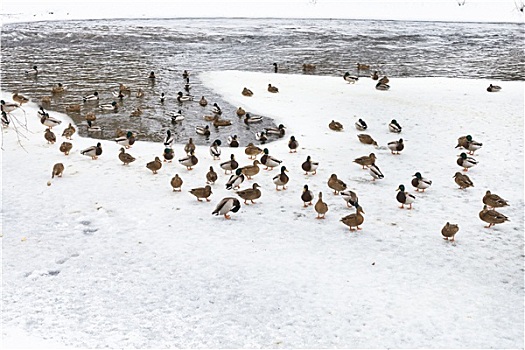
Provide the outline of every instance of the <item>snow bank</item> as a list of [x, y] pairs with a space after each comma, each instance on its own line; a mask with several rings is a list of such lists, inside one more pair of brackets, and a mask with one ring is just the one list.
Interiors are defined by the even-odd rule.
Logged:
[[[29, 130], [19, 146], [12, 126], [2, 132], [3, 248], [3, 338], [12, 339], [15, 329], [71, 347], [138, 347], [289, 348], [312, 347], [373, 348], [396, 347], [456, 348], [523, 347], [523, 122], [524, 108], [523, 83], [436, 78], [418, 79], [390, 79], [391, 91], [376, 91], [372, 80], [364, 78], [352, 86], [340, 78], [227, 71], [202, 74], [201, 80], [231, 102], [253, 112], [269, 116], [288, 127], [285, 138], [263, 145], [289, 169], [290, 180], [287, 191], [276, 191], [272, 179], [279, 170], [263, 171], [240, 186], [245, 189], [257, 181], [263, 194], [255, 205], [245, 205], [228, 220], [210, 215], [222, 197], [235, 195], [223, 187], [229, 177], [218, 166], [233, 152], [241, 166], [251, 164], [243, 149], [222, 148], [221, 161], [213, 161], [207, 147], [197, 146], [198, 165], [190, 172], [176, 162], [165, 164], [156, 176], [144, 166], [165, 149], [161, 143], [138, 142], [128, 151], [138, 160], [124, 167], [117, 157], [120, 146], [111, 141], [102, 141], [103, 155], [95, 161], [78, 153], [98, 141], [73, 135], [73, 152], [65, 157], [58, 149], [69, 117], [56, 113], [50, 114], [65, 121], [56, 130], [57, 144], [46, 144], [35, 104], [24, 105]], [[474, 156], [480, 163], [468, 172], [476, 187], [460, 191], [453, 180], [459, 150], [454, 148], [458, 137], [469, 134], [484, 145]], [[365, 218], [362, 231], [352, 232], [338, 220], [354, 211], [327, 187], [327, 180], [333, 172], [359, 195]], [[487, 230], [478, 216], [486, 189], [505, 197], [511, 205], [501, 210], [511, 221]], [[431, 188], [417, 195], [413, 210], [399, 209], [395, 191], [400, 183], [414, 194], [410, 181], [417, 170], [433, 181]], [[329, 209], [325, 220], [317, 220], [313, 206], [303, 208], [300, 196], [306, 183], [316, 195], [321, 191]], [[205, 185], [205, 175], [211, 164], [219, 174], [210, 202], [199, 202], [187, 191]], [[374, 152], [385, 179], [375, 182], [352, 159]], [[367, 132], [379, 143], [379, 148], [359, 143], [353, 123], [362, 117], [369, 125]], [[447, 220], [460, 226], [455, 243], [444, 241], [439, 233]], [[320, 164], [316, 175], [305, 175], [300, 166], [309, 155]], [[401, 136], [407, 143], [400, 156], [392, 155], [385, 145]], [[65, 174], [46, 187], [54, 163], [63, 162]], [[177, 172], [184, 181], [181, 193], [171, 191], [170, 180]], [[288, 154], [287, 139], [293, 134], [301, 144], [297, 154]], [[394, 118], [404, 127], [400, 135], [390, 133], [387, 124]], [[327, 127], [332, 118], [344, 124], [344, 132], [336, 133]], [[501, 93], [488, 93], [485, 89], [491, 83], [503, 86]], [[268, 82], [280, 88], [278, 95], [266, 92]], [[174, 146], [176, 160], [184, 155], [183, 145]], [[244, 86], [255, 92], [253, 98], [240, 95]], [[21, 110], [12, 113], [21, 121], [25, 117]], [[2, 99], [10, 101], [10, 95], [2, 92]]]

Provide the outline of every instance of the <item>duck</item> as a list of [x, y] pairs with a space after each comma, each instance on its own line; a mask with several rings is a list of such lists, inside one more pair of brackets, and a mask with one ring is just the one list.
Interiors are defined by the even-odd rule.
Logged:
[[312, 175], [315, 175], [319, 164], [318, 162], [314, 162], [311, 160], [311, 156], [307, 156], [306, 161], [302, 163], [301, 168], [302, 166], [303, 171], [305, 171], [305, 175], [308, 175], [308, 173], [312, 172]]
[[179, 159], [179, 163], [184, 166], [186, 166], [187, 170], [192, 170], [194, 165], [195, 166], [198, 162], [198, 158], [194, 155], [194, 151], [190, 151], [190, 152], [187, 157], [186, 157]]
[[155, 157], [154, 161], [148, 162], [146, 166], [149, 170], [151, 170], [153, 174], [157, 174], [158, 170], [160, 170], [162, 167], [162, 162], [161, 162], [159, 157]]
[[402, 129], [402, 128], [395, 119], [392, 119], [388, 126], [389, 127], [389, 131], [395, 133], [401, 133]]
[[174, 137], [169, 129], [168, 129], [166, 133], [167, 134], [164, 140], [163, 144], [167, 147], [171, 147], [174, 141]]
[[172, 187], [174, 192], [181, 192], [181, 188], [183, 183], [183, 181], [178, 174], [174, 174], [176, 175], [171, 179], [170, 183]]
[[469, 157], [466, 155], [467, 154], [463, 152], [458, 156], [457, 163], [460, 167], [463, 167], [463, 171], [468, 171], [469, 168], [473, 167], [478, 164], [478, 161], [471, 157]]
[[136, 98], [143, 98], [145, 94], [144, 93], [144, 92], [140, 87], [136, 93]]
[[21, 95], [17, 92], [15, 92], [12, 97], [13, 101], [17, 102], [21, 107], [24, 103], [30, 102], [28, 101], [30, 100], [26, 97], [22, 95]]
[[75, 127], [72, 126], [72, 123], [69, 123], [68, 127], [63, 130], [62, 136], [66, 138], [67, 139], [71, 140], [72, 136], [76, 131]]
[[377, 143], [370, 135], [366, 134], [357, 134], [358, 138], [361, 143], [366, 144], [373, 145], [377, 147], [378, 145]]
[[92, 121], [91, 120], [87, 120], [87, 131], [90, 132], [101, 132], [102, 130], [100, 126], [94, 125]]
[[375, 163], [376, 158], [377, 159], [374, 153], [370, 153], [370, 155], [368, 156], [364, 156], [354, 159], [353, 163], [354, 162], [362, 166], [362, 169], [365, 169], [365, 167], [369, 166]]
[[190, 136], [188, 143], [185, 145], [184, 150], [184, 151], [188, 154], [195, 152], [196, 148], [195, 143], [194, 145], [193, 140]]
[[102, 149], [101, 144], [99, 141], [96, 146], [92, 146], [85, 149], [80, 152], [83, 155], [89, 156], [94, 160], [98, 159], [98, 158], [102, 153]]
[[312, 205], [313, 197], [314, 199], [313, 192], [309, 189], [308, 185], [304, 185], [303, 190], [301, 195], [301, 199], [303, 202], [303, 207], [308, 207], [308, 205]]
[[183, 95], [183, 94], [180, 90], [177, 94], [177, 101], [180, 103], [191, 101], [193, 101], [193, 96], [189, 95]]
[[225, 119], [221, 119], [220, 120], [219, 115], [216, 114], [214, 119], [213, 122], [212, 122], [215, 127], [226, 126], [228, 126], [232, 124], [233, 123], [229, 120]]
[[384, 84], [380, 82], [376, 84], [375, 89], [378, 90], [383, 91], [387, 91], [391, 88], [390, 87], [388, 84]]
[[47, 128], [44, 135], [46, 140], [48, 144], [54, 144], [56, 141], [56, 137], [54, 133], [49, 129], [51, 128]]
[[92, 112], [87, 113], [85, 117], [86, 121], [90, 121], [94, 122], [96, 120], [96, 116], [94, 112], [90, 111]]
[[5, 102], [4, 100], [0, 100], [1, 111], [3, 111], [7, 113], [9, 113], [15, 110], [20, 107], [17, 103], [15, 103]]
[[381, 171], [378, 166], [374, 163], [372, 163], [368, 168], [369, 173], [372, 177], [372, 181], [383, 179], [384, 177], [383, 173]]
[[120, 151], [118, 156], [119, 160], [124, 164], [122, 165], [128, 165], [136, 160], [133, 156], [128, 153], [125, 152], [125, 148], [121, 146]]
[[401, 204], [400, 208], [404, 208], [404, 205], [409, 205], [408, 209], [412, 209], [412, 204], [415, 200], [417, 198], [413, 195], [405, 191], [405, 186], [400, 184], [397, 190], [398, 191], [399, 191], [396, 196], [397, 201]]
[[363, 131], [367, 129], [367, 125], [366, 122], [361, 119], [359, 119], [355, 124], [356, 129], [360, 131]]
[[297, 153], [297, 150], [299, 146], [299, 144], [295, 137], [293, 136], [291, 136], [289, 141], [288, 143], [289, 153]]
[[245, 178], [245, 177], [240, 168], [236, 169], [235, 174], [231, 175], [225, 186], [227, 190], [236, 189], [240, 188], [240, 185], [244, 182]]
[[81, 105], [79, 104], [70, 104], [65, 107], [66, 112], [73, 113], [80, 113], [81, 111]]
[[260, 186], [256, 183], [252, 184], [252, 188], [248, 188], [243, 190], [238, 191], [235, 193], [244, 200], [244, 205], [248, 205], [247, 201], [250, 200], [252, 204], [255, 204], [254, 200], [259, 199], [261, 196], [261, 191], [259, 190]]
[[265, 128], [265, 131], [267, 135], [276, 135], [279, 137], [283, 137], [285, 134], [285, 127], [283, 124], [279, 124], [277, 128], [274, 127], [270, 128]]
[[443, 239], [448, 241], [450, 239], [451, 242], [455, 241], [455, 236], [459, 230], [459, 226], [456, 224], [450, 224], [448, 221], [442, 229], [441, 232]]
[[282, 162], [282, 161], [275, 158], [270, 155], [269, 156], [269, 151], [266, 147], [263, 151], [264, 153], [260, 160], [261, 164], [262, 164], [267, 167], [263, 170], [273, 170], [273, 168], [279, 166]]
[[370, 69], [370, 65], [357, 63], [357, 70], [368, 70]]
[[213, 158], [213, 160], [218, 160], [220, 159], [221, 151], [220, 147], [221, 143], [222, 142], [218, 139], [214, 141], [210, 147], [209, 152], [210, 150], [210, 154]]
[[277, 63], [274, 63], [272, 64], [274, 68], [274, 73], [278, 73], [278, 67]]
[[343, 77], [345, 81], [349, 82], [347, 83], [355, 84], [359, 79], [358, 77], [354, 76], [353, 76], [348, 72], [346, 72]]
[[210, 166], [209, 170], [206, 175], [206, 179], [208, 184], [213, 184], [217, 181], [218, 177], [218, 174], [214, 171], [213, 166]]
[[227, 219], [231, 219], [231, 216], [227, 213], [231, 212], [235, 213], [238, 212], [241, 206], [240, 202], [238, 199], [231, 197], [225, 197], [218, 203], [215, 209], [212, 213], [214, 215], [222, 215]]
[[319, 195], [318, 200], [315, 205], [314, 208], [317, 213], [317, 219], [325, 219], [325, 214], [326, 214], [328, 210], [328, 206], [322, 199], [322, 192], [319, 192]]
[[309, 64], [307, 63], [302, 65], [302, 68], [304, 72], [310, 72], [316, 70], [316, 65], [314, 64]]
[[130, 94], [131, 93], [131, 89], [127, 86], [125, 84], [119, 83], [119, 92], [127, 94]]
[[388, 143], [387, 145], [390, 150], [391, 150], [391, 154], [395, 154], [399, 155], [402, 150], [404, 149], [404, 145], [403, 140], [401, 137], [398, 141], [393, 141]]
[[264, 152], [263, 151], [263, 150], [252, 143], [250, 143], [246, 146], [245, 150], [245, 154], [249, 156], [249, 159], [255, 159], [256, 156]]
[[48, 127], [51, 129], [56, 126], [60, 125], [63, 122], [55, 118], [48, 116], [50, 115], [46, 113], [46, 115], [42, 116], [40, 121], [43, 125]]
[[251, 180], [253, 176], [257, 175], [259, 173], [260, 169], [258, 165], [261, 164], [258, 160], [254, 160], [253, 163], [253, 165], [248, 165], [241, 168], [243, 174], [246, 175], [247, 179], [250, 180]]
[[220, 115], [221, 113], [222, 115], [222, 111], [221, 109], [216, 102], [215, 104], [214, 102], [212, 109], [212, 113]]
[[131, 131], [128, 131], [125, 135], [117, 138], [113, 140], [118, 144], [125, 147], [127, 149], [131, 148], [131, 147], [135, 142], [135, 137]]
[[99, 99], [99, 94], [96, 90], [93, 94], [85, 96], [83, 96], [83, 102], [94, 101], [98, 101]]
[[233, 147], [235, 148], [239, 147], [239, 143], [237, 139], [237, 135], [232, 135], [228, 137], [228, 141], [229, 147]]
[[491, 191], [487, 190], [482, 200], [484, 204], [491, 208], [498, 208], [502, 207], [509, 206], [508, 201], [503, 199], [498, 195], [496, 194], [492, 194]]
[[171, 117], [171, 121], [174, 122], [179, 122], [184, 120], [185, 118], [186, 117], [182, 114], [182, 110], [177, 111], [179, 112], [174, 113]]
[[389, 83], [389, 78], [386, 76], [383, 77], [378, 81], [380, 84], [384, 84], [385, 85]]
[[347, 186], [342, 180], [338, 179], [337, 175], [336, 174], [332, 174], [329, 179], [328, 182], [328, 187], [334, 190], [334, 194], [340, 194], [338, 193], [347, 189]]
[[1, 119], [2, 127], [6, 128], [9, 127], [10, 121], [8, 117], [6, 112], [5, 111], [1, 111]]
[[200, 187], [191, 189], [189, 192], [196, 197], [199, 202], [200, 202], [202, 197], [204, 199], [208, 202], [210, 201], [209, 196], [213, 193], [210, 185], [206, 185], [205, 187]]
[[45, 116], [49, 116], [49, 113], [47, 111], [46, 112], [42, 106], [39, 106], [39, 110], [37, 112], [39, 118], [41, 118]]
[[262, 131], [255, 133], [255, 138], [258, 142], [259, 141], [264, 144], [268, 139], [265, 131]]
[[276, 185], [276, 190], [279, 191], [279, 186], [282, 186], [282, 189], [284, 190], [288, 189], [286, 187], [287, 182], [288, 184], [289, 179], [288, 175], [285, 174], [285, 172], [289, 172], [288, 171], [285, 166], [281, 166], [281, 173], [273, 177], [273, 181]]
[[454, 176], [453, 176], [455, 180], [456, 184], [460, 186], [460, 189], [464, 189], [470, 187], [474, 187], [474, 185], [470, 178], [466, 175], [459, 172], [456, 172]]
[[44, 96], [41, 98], [41, 102], [42, 104], [47, 106], [48, 108], [51, 103], [51, 96]]
[[347, 207], [356, 207], [358, 204], [358, 198], [357, 194], [353, 191], [349, 190], [343, 190], [345, 191], [341, 191], [340, 194], [343, 198], [345, 201], [347, 205]]
[[263, 117], [261, 116], [253, 116], [249, 113], [246, 113], [245, 116], [244, 123], [248, 124], [261, 122], [263, 119]]
[[156, 75], [155, 75], [154, 71], [151, 71], [149, 74], [148, 78], [151, 79], [156, 79]]
[[174, 152], [172, 148], [166, 147], [163, 152], [164, 162], [166, 162], [166, 161], [171, 163], [174, 157]]
[[230, 159], [229, 161], [224, 162], [220, 164], [220, 166], [224, 171], [225, 169], [225, 174], [228, 174], [229, 171], [230, 175], [233, 171], [234, 170], [238, 168], [238, 163], [235, 159], [235, 158], [234, 154], [231, 154]]
[[472, 136], [471, 135], [467, 135], [459, 138], [458, 139], [458, 143], [456, 147], [457, 148], [461, 147], [468, 150], [468, 154], [473, 155], [474, 155], [475, 151], [481, 148], [483, 144], [479, 142], [473, 140]]
[[274, 93], [278, 93], [279, 91], [277, 87], [273, 86], [270, 84], [268, 84], [268, 89], [267, 87], [268, 92]]
[[374, 80], [378, 80], [379, 78], [379, 76], [378, 71], [374, 71], [372, 75], [371, 74], [371, 79]]
[[197, 126], [196, 125], [195, 130], [198, 135], [206, 136], [210, 136], [211, 132], [208, 124], [204, 126]]
[[72, 148], [72, 143], [65, 141], [63, 141], [59, 148], [60, 152], [64, 153], [67, 156]]
[[354, 231], [353, 227], [354, 227], [358, 230], [361, 230], [358, 225], [362, 225], [364, 221], [364, 217], [363, 216], [364, 212], [361, 206], [357, 206], [356, 209], [356, 213], [347, 215], [348, 216], [343, 217], [340, 221], [347, 226], [348, 226], [350, 231]]
[[242, 91], [242, 95], [244, 96], [248, 96], [249, 97], [253, 96], [253, 92], [249, 89], [248, 90], [245, 86]]
[[123, 100], [125, 97], [126, 99], [126, 97], [123, 91], [112, 91], [113, 98], [114, 97], [120, 99], [118, 100]]
[[100, 105], [99, 106], [100, 109], [106, 111], [110, 111], [117, 112], [118, 110], [118, 106], [116, 102], [114, 100], [113, 102]]
[[495, 210], [489, 210], [486, 205], [484, 205], [483, 210], [479, 212], [479, 216], [481, 220], [489, 224], [488, 226], [485, 226], [485, 228], [489, 228], [495, 225], [496, 224], [500, 224], [509, 221], [508, 217], [500, 213]]
[[331, 130], [338, 131], [342, 131], [343, 129], [343, 125], [339, 122], [333, 120], [329, 123], [329, 127]]
[[203, 118], [205, 121], [210, 121], [210, 122], [214, 121], [216, 117], [214, 116], [216, 115], [204, 115]]
[[421, 172], [417, 172], [413, 175], [414, 177], [411, 182], [412, 186], [416, 188], [416, 192], [419, 192], [420, 189], [422, 193], [423, 192], [432, 185], [432, 181], [422, 177]]
[[184, 70], [182, 75], [184, 80], [189, 79], [189, 77], [190, 73], [186, 70]]
[[27, 75], [31, 75], [35, 76], [39, 73], [38, 69], [36, 65], [34, 65], [30, 70], [26, 70], [25, 73]]
[[236, 111], [237, 116], [240, 117], [244, 116], [246, 113], [246, 112], [242, 107], [238, 107], [238, 109]]
[[166, 96], [164, 92], [162, 92], [160, 97], [159, 99], [162, 105], [165, 101], [166, 97]]
[[139, 107], [135, 107], [137, 108], [130, 113], [130, 117], [140, 117], [143, 113], [142, 109]]
[[62, 176], [64, 169], [64, 165], [61, 163], [55, 163], [52, 170], [52, 179], [56, 176], [61, 177], [63, 177]]
[[501, 91], [502, 88], [499, 86], [493, 85], [491, 83], [487, 89], [488, 92], [497, 92]]

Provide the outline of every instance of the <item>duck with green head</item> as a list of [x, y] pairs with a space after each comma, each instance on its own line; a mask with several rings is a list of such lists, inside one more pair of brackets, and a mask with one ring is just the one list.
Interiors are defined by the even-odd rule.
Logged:
[[397, 201], [401, 204], [400, 209], [404, 208], [404, 205], [409, 205], [408, 209], [412, 209], [412, 203], [415, 201], [416, 197], [409, 193], [405, 191], [405, 186], [401, 184], [398, 188], [397, 191], [399, 191], [396, 196]]

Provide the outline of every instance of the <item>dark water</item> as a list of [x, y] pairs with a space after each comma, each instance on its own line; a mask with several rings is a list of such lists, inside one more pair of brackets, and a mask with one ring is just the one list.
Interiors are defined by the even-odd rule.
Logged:
[[[67, 86], [67, 92], [52, 98], [50, 109], [62, 112], [67, 104], [82, 103], [81, 96], [97, 91], [101, 94], [100, 104], [113, 101], [112, 91], [118, 91], [118, 83], [124, 83], [135, 92], [139, 88], [144, 89], [145, 97], [140, 99], [133, 95], [121, 102], [118, 113], [101, 113], [95, 104], [83, 105], [81, 113], [67, 113], [78, 123], [83, 122], [85, 114], [93, 109], [97, 114], [97, 123], [104, 131], [94, 137], [112, 138], [116, 128], [138, 131], [141, 140], [161, 140], [168, 128], [175, 132], [178, 142], [186, 142], [191, 135], [199, 143], [211, 143], [195, 133], [194, 126], [210, 124], [201, 117], [210, 113], [210, 106], [203, 108], [196, 102], [203, 95], [210, 103], [217, 102], [224, 111], [223, 117], [234, 121], [232, 126], [212, 130], [211, 138], [225, 141], [228, 135], [238, 134], [242, 145], [255, 140], [254, 132], [274, 123], [269, 119], [248, 128], [234, 113], [238, 106], [229, 105], [218, 96], [201, 85], [197, 77], [199, 72], [230, 69], [266, 72], [273, 72], [272, 62], [277, 62], [282, 73], [302, 74], [302, 63], [314, 63], [318, 68], [310, 74], [340, 76], [347, 71], [357, 75], [356, 62], [365, 63], [389, 77], [428, 77], [483, 78], [503, 80], [525, 80], [524, 36], [525, 26], [520, 24], [381, 21], [298, 19], [138, 19], [134, 20], [97, 20], [20, 23], [4, 25], [1, 38], [1, 89], [9, 91], [18, 91], [39, 100], [42, 96], [50, 96], [53, 84], [60, 82]], [[197, 100], [179, 106], [175, 99], [176, 92], [183, 91], [182, 71], [190, 70], [191, 93]], [[182, 123], [172, 124], [170, 114], [181, 109], [187, 117]], [[23, 72], [35, 64], [43, 71], [35, 78], [27, 77]], [[144, 112], [142, 117], [130, 117], [130, 113], [139, 105]], [[157, 78], [153, 84], [147, 77], [150, 71], [155, 71]], [[163, 105], [158, 99], [162, 91], [169, 96]]]

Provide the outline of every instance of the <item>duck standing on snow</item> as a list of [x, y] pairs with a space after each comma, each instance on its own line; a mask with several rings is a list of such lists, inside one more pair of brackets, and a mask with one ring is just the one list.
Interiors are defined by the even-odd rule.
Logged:
[[350, 231], [356, 230], [351, 228], [354, 227], [358, 230], [361, 230], [358, 225], [362, 225], [364, 221], [364, 217], [363, 216], [364, 212], [361, 206], [357, 205], [356, 208], [356, 213], [347, 215], [348, 216], [343, 217], [340, 221], [347, 226], [348, 226]]
[[120, 148], [120, 152], [118, 156], [119, 158], [123, 163], [123, 165], [128, 165], [136, 160], [133, 156], [128, 153], [125, 152], [125, 148], [121, 147], [123, 148]]
[[221, 143], [222, 142], [218, 139], [214, 141], [210, 147], [209, 152], [210, 150], [210, 154], [213, 158], [213, 160], [218, 160], [220, 159], [221, 151], [220, 147]]
[[474, 152], [482, 147], [482, 143], [478, 142], [473, 140], [471, 135], [467, 135], [466, 138], [465, 148], [469, 151], [468, 154], [473, 155], [474, 155]]
[[154, 173], [152, 174], [157, 174], [158, 170], [160, 170], [162, 167], [162, 162], [161, 162], [159, 157], [155, 157], [154, 161], [147, 163], [146, 167]]
[[501, 91], [501, 87], [499, 86], [493, 85], [491, 83], [487, 89], [488, 92], [497, 92]]
[[174, 137], [169, 129], [168, 128], [167, 133], [166, 131], [167, 135], [165, 139], [164, 140], [164, 146], [169, 147], [171, 147], [174, 141]]
[[491, 208], [497, 208], [504, 207], [509, 205], [507, 200], [505, 200], [498, 195], [496, 194], [492, 194], [491, 191], [487, 190], [482, 200], [484, 204]]
[[411, 182], [412, 186], [416, 187], [416, 192], [419, 192], [419, 190], [422, 190], [422, 192], [426, 191], [424, 190], [430, 187], [433, 181], [423, 178], [420, 172], [416, 172], [413, 176], [415, 177]]
[[188, 143], [185, 145], [184, 150], [184, 151], [188, 154], [195, 152], [196, 148], [195, 143], [194, 145], [193, 140], [190, 136]]
[[60, 125], [63, 122], [59, 120], [52, 117], [50, 117], [48, 113], [45, 113], [45, 115], [41, 117], [41, 119], [40, 120], [43, 125], [48, 127], [51, 129], [56, 126]]
[[49, 129], [51, 128], [47, 128], [44, 135], [46, 140], [48, 144], [54, 144], [56, 141], [56, 137], [54, 133]]
[[213, 193], [211, 189], [211, 186], [207, 185], [204, 187], [194, 188], [189, 191], [190, 193], [196, 197], [199, 202], [201, 201], [201, 198], [205, 199], [206, 201], [210, 201], [209, 196]]
[[464, 189], [470, 187], [474, 187], [474, 185], [470, 178], [466, 175], [459, 173], [461, 172], [456, 172], [454, 176], [456, 184], [460, 186], [460, 189]]
[[186, 166], [187, 170], [193, 170], [193, 166], [195, 166], [198, 162], [198, 158], [194, 155], [194, 151], [190, 151], [189, 155], [186, 157], [179, 159], [179, 163], [184, 166]]
[[287, 182], [288, 184], [289, 179], [288, 175], [285, 174], [285, 172], [289, 172], [288, 171], [284, 165], [283, 167], [282, 165], [280, 174], [277, 175], [273, 177], [273, 181], [276, 185], [276, 190], [279, 191], [279, 186], [282, 186], [282, 189], [284, 190], [288, 189], [286, 187]]
[[377, 147], [378, 145], [377, 143], [370, 135], [366, 134], [357, 134], [358, 138], [361, 143], [366, 144], [373, 145]]
[[373, 178], [372, 181], [373, 181], [385, 178], [384, 177], [383, 173], [381, 171], [378, 166], [374, 163], [369, 166], [368, 167], [369, 173], [372, 177]]
[[131, 147], [135, 142], [135, 138], [132, 132], [130, 131], [129, 130], [126, 134], [126, 135], [114, 139], [115, 142], [120, 145], [125, 147], [127, 149], [131, 148]]
[[206, 180], [208, 184], [213, 184], [216, 182], [218, 178], [218, 174], [214, 171], [213, 166], [210, 166], [209, 170], [206, 175]]
[[343, 129], [343, 125], [339, 122], [333, 120], [329, 123], [329, 127], [331, 130], [338, 131], [342, 131]]
[[255, 159], [258, 154], [263, 153], [263, 150], [256, 146], [252, 143], [250, 143], [246, 146], [245, 150], [245, 154], [249, 156], [249, 159]]
[[356, 129], [360, 131], [363, 131], [367, 129], [367, 125], [365, 121], [361, 119], [359, 119], [355, 124]]
[[326, 214], [328, 210], [328, 206], [322, 199], [322, 192], [319, 192], [319, 195], [318, 200], [315, 205], [314, 208], [317, 213], [317, 219], [324, 219]]
[[63, 177], [62, 176], [64, 169], [64, 165], [61, 163], [57, 163], [53, 166], [52, 173], [52, 179], [56, 176], [61, 177]]
[[359, 79], [358, 77], [354, 76], [353, 76], [348, 72], [346, 72], [343, 77], [345, 81], [349, 82], [347, 83], [355, 84]]
[[253, 96], [253, 92], [249, 89], [248, 90], [245, 86], [242, 91], [242, 95], [245, 96], [249, 97]]
[[273, 168], [279, 166], [282, 162], [282, 161], [275, 158], [270, 155], [269, 156], [269, 151], [266, 147], [263, 151], [264, 153], [260, 160], [261, 164], [262, 164], [267, 167], [263, 170], [273, 170]]
[[389, 124], [388, 127], [389, 127], [389, 131], [395, 133], [400, 133], [402, 130], [402, 128], [394, 118]]
[[399, 185], [397, 191], [399, 191], [396, 196], [397, 201], [401, 204], [400, 208], [404, 208], [404, 205], [409, 205], [408, 209], [412, 209], [412, 203], [415, 201], [416, 197], [409, 193], [405, 191], [405, 189], [404, 185]]
[[10, 113], [21, 106], [16, 103], [5, 102], [4, 100], [0, 100], [1, 111], [5, 112], [6, 113]]
[[299, 144], [297, 140], [296, 140], [294, 136], [291, 136], [289, 141], [288, 143], [288, 147], [290, 151], [288, 152], [292, 153], [296, 153], [299, 146]]
[[318, 162], [314, 162], [312, 161], [310, 156], [307, 156], [306, 161], [302, 163], [302, 169], [305, 171], [305, 175], [308, 175], [309, 171], [310, 172], [314, 173], [311, 175], [315, 175], [316, 173], [316, 169], [317, 169], [319, 164]]
[[174, 152], [172, 148], [165, 148], [163, 153], [164, 161], [165, 163], [166, 161], [171, 163], [174, 157]]
[[229, 147], [231, 147], [235, 148], [239, 147], [239, 143], [237, 139], [237, 135], [233, 135], [228, 137], [228, 141]]
[[221, 200], [217, 205], [215, 209], [212, 213], [214, 215], [223, 215], [227, 219], [231, 219], [231, 216], [227, 213], [231, 212], [235, 213], [238, 212], [241, 206], [240, 202], [238, 199], [231, 197], [226, 197]]
[[460, 166], [464, 168], [463, 171], [468, 171], [468, 169], [478, 164], [477, 160], [471, 157], [469, 157], [463, 152], [458, 156], [457, 163]]
[[313, 197], [314, 199], [313, 193], [310, 189], [309, 191], [308, 185], [304, 185], [302, 194], [301, 195], [301, 200], [303, 201], [303, 205], [305, 208], [309, 205], [312, 205]]
[[24, 103], [30, 102], [28, 101], [30, 100], [26, 97], [22, 95], [21, 95], [17, 92], [15, 92], [12, 97], [13, 101], [17, 102], [21, 107]]
[[369, 166], [375, 163], [376, 158], [377, 159], [374, 153], [370, 153], [370, 155], [368, 156], [364, 156], [354, 159], [353, 163], [354, 162], [362, 166], [362, 169], [365, 169], [365, 167]]
[[73, 124], [69, 123], [69, 126], [63, 131], [62, 136], [66, 138], [67, 139], [71, 140], [72, 135], [76, 132], [76, 129], [71, 125]]
[[85, 149], [80, 152], [83, 155], [89, 156], [93, 159], [91, 160], [96, 160], [102, 153], [102, 149], [101, 144], [99, 141], [96, 146], [92, 146]]
[[358, 204], [358, 198], [356, 193], [350, 190], [344, 190], [346, 191], [341, 191], [340, 194], [343, 198], [345, 201], [347, 205], [347, 207], [356, 207]]
[[399, 139], [398, 141], [393, 141], [388, 143], [387, 145], [389, 149], [390, 149], [392, 154], [396, 154], [399, 155], [400, 153], [404, 148], [404, 146], [403, 139]]
[[173, 191], [181, 192], [181, 188], [183, 183], [183, 181], [179, 176], [178, 174], [174, 174], [176, 175], [171, 179], [170, 183], [173, 189]]
[[85, 96], [83, 96], [83, 102], [96, 101], [100, 100], [99, 99], [99, 94], [96, 90], [93, 94]]
[[374, 80], [378, 80], [379, 78], [378, 71], [374, 71], [372, 75], [371, 74], [371, 79]]
[[448, 221], [445, 226], [442, 228], [441, 233], [443, 237], [443, 239], [452, 241], [452, 243], [455, 239], [455, 236], [459, 230], [459, 226], [456, 224], [450, 224]]
[[485, 222], [489, 224], [488, 226], [485, 226], [485, 228], [489, 228], [494, 225], [504, 223], [505, 221], [509, 221], [508, 217], [500, 213], [495, 210], [489, 210], [485, 204], [483, 208], [483, 209], [479, 214], [480, 219]]
[[261, 163], [257, 160], [253, 160], [253, 165], [248, 165], [241, 168], [243, 174], [246, 175], [247, 179], [250, 180], [251, 180], [253, 176], [257, 175], [259, 173], [260, 169], [258, 165]]
[[268, 92], [274, 93], [278, 93], [279, 91], [277, 87], [273, 86], [270, 84], [268, 84], [268, 89], [267, 87]]
[[244, 205], [248, 205], [247, 200], [249, 200], [254, 204], [255, 204], [254, 200], [260, 198], [262, 193], [259, 189], [260, 187], [257, 183], [253, 183], [252, 188], [249, 188], [235, 192], [244, 200]]
[[338, 179], [337, 175], [336, 174], [332, 174], [329, 179], [328, 182], [328, 187], [334, 190], [334, 194], [337, 194], [342, 191], [346, 190], [347, 186], [342, 180]]
[[60, 145], [59, 150], [59, 151], [63, 153], [67, 156], [72, 148], [72, 143], [65, 141]]
[[203, 95], [199, 101], [199, 105], [203, 107], [207, 106], [208, 103], [205, 97]]
[[385, 83], [378, 82], [375, 87], [377, 91], [378, 90], [383, 91], [388, 91], [390, 88], [391, 87], [387, 84], [383, 84]]
[[245, 178], [244, 174], [243, 174], [241, 169], [237, 168], [235, 174], [231, 175], [225, 186], [227, 190], [236, 189], [240, 188], [240, 185], [244, 182]]
[[225, 169], [225, 174], [228, 174], [228, 170], [230, 174], [235, 170], [238, 168], [238, 163], [235, 159], [235, 158], [234, 154], [231, 154], [230, 159], [229, 161], [224, 162], [220, 164], [220, 166], [224, 171]]

